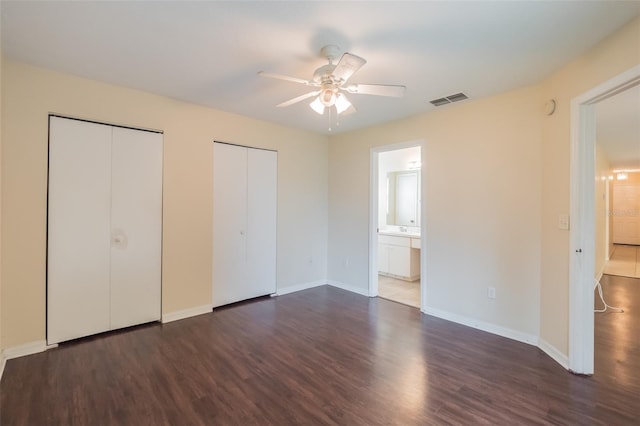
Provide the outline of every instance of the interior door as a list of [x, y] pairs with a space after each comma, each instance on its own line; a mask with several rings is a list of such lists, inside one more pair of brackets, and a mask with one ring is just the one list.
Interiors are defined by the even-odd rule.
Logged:
[[163, 144], [162, 134], [116, 127], [113, 131], [112, 150], [112, 181], [110, 254], [111, 260], [111, 289], [110, 293], [111, 309], [111, 329], [120, 328], [136, 324], [159, 320], [161, 315], [161, 247], [162, 225], [162, 178]]
[[277, 188], [277, 152], [255, 149], [248, 149], [247, 162], [248, 166], [247, 173], [248, 178], [247, 185], [247, 236], [249, 244], [247, 246], [248, 273], [246, 291], [243, 299], [276, 293], [276, 242]]
[[213, 190], [214, 209], [213, 214], [213, 272], [212, 303], [214, 307], [242, 300], [242, 283], [246, 283], [248, 271], [246, 267], [247, 257], [246, 237], [247, 223], [247, 148], [221, 143], [214, 143], [214, 151], [213, 165], [214, 169]]
[[48, 196], [47, 278], [47, 342], [51, 344], [105, 331], [110, 328], [109, 291], [111, 160], [111, 147], [112, 127], [103, 125], [55, 117], [50, 117]]
[[613, 196], [613, 242], [616, 244], [640, 245], [640, 183], [627, 183], [623, 184], [615, 182]]

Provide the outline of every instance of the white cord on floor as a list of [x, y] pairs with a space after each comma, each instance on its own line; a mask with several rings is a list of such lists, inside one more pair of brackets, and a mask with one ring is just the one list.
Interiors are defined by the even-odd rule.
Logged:
[[598, 310], [594, 310], [594, 312], [599, 313], [605, 312], [607, 309], [611, 309], [612, 311], [621, 313], [625, 311], [621, 308], [613, 307], [607, 304], [604, 299], [603, 295], [603, 291], [601, 283], [596, 278], [594, 288], [598, 288], [598, 293], [601, 300], [604, 305], [604, 309]]

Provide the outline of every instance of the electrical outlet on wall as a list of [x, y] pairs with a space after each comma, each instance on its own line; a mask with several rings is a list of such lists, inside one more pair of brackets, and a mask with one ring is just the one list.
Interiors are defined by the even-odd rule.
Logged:
[[494, 287], [488, 287], [487, 290], [487, 297], [491, 299], [495, 299], [496, 297], [496, 288]]

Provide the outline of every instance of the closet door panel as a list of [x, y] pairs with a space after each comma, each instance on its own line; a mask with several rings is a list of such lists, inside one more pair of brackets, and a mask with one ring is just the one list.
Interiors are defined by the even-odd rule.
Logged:
[[119, 328], [151, 321], [159, 320], [161, 315], [161, 246], [162, 224], [162, 179], [163, 143], [162, 134], [122, 128], [114, 128], [112, 143], [112, 189], [111, 230], [110, 242], [111, 248], [111, 329]]
[[247, 241], [246, 237], [247, 229], [247, 148], [220, 143], [214, 143], [213, 174], [213, 270], [212, 303], [214, 307], [232, 303], [243, 299], [243, 288], [247, 279]]
[[110, 198], [111, 142], [112, 128], [108, 126], [55, 117], [51, 117], [50, 121], [47, 264], [47, 341], [51, 344], [109, 330], [109, 318]]
[[276, 292], [276, 243], [277, 183], [277, 152], [254, 149], [248, 149], [248, 203], [247, 207], [248, 217], [247, 221], [248, 255], [248, 261], [251, 266], [248, 270], [247, 290], [248, 294], [245, 298], [255, 297]]

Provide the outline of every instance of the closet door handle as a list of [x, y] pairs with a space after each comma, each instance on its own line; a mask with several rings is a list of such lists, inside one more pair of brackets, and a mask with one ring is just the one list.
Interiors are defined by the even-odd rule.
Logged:
[[112, 233], [111, 241], [112, 245], [112, 246], [117, 248], [124, 249], [126, 248], [128, 244], [128, 240], [126, 236], [123, 232], [119, 231], [116, 231]]

